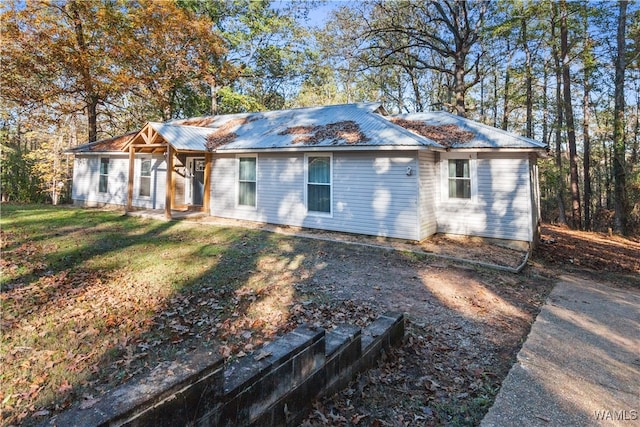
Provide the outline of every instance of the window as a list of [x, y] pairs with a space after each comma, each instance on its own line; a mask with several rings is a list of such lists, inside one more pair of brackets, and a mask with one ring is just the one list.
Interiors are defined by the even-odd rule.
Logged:
[[144, 197], [150, 197], [151, 181], [151, 159], [141, 159], [141, 170], [139, 180], [139, 196]]
[[448, 162], [448, 166], [449, 198], [471, 199], [471, 184], [470, 163], [468, 159], [450, 159]]
[[257, 166], [257, 157], [239, 157], [238, 190], [238, 205], [256, 207], [257, 176], [256, 170]]
[[308, 211], [324, 213], [331, 213], [331, 156], [314, 156], [307, 156], [307, 207]]
[[108, 193], [109, 163], [109, 158], [100, 158], [99, 184], [99, 189], [97, 190], [101, 193]]

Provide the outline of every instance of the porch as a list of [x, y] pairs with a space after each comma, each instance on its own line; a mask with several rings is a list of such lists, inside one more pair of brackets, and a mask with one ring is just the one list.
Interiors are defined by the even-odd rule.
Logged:
[[[161, 214], [167, 219], [178, 219], [199, 216], [205, 216], [209, 214], [209, 204], [211, 165], [211, 153], [201, 149], [180, 143], [181, 135], [166, 138], [161, 132], [163, 125], [149, 123], [130, 140], [124, 150], [129, 152], [129, 165], [126, 212], [133, 216], [146, 216], [156, 218]], [[136, 156], [155, 155], [164, 155], [166, 166], [165, 201], [165, 210], [138, 210], [133, 205], [135, 166]]]

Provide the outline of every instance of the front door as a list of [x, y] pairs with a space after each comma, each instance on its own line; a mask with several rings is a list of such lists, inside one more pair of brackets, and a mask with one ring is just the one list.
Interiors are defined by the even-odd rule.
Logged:
[[187, 158], [187, 165], [188, 172], [187, 177], [187, 190], [185, 194], [187, 205], [198, 206], [202, 206], [204, 197], [204, 178], [205, 160], [202, 158]]

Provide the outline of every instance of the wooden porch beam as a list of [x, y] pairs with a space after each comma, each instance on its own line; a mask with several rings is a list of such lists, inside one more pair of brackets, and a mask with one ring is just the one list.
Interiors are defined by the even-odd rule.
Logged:
[[166, 177], [165, 200], [165, 216], [167, 219], [171, 219], [171, 212], [173, 197], [173, 160], [174, 154], [172, 145], [167, 145], [166, 171]]
[[[140, 132], [140, 135], [145, 143], [149, 143], [148, 138], [146, 133], [146, 129], [142, 128], [144, 129]], [[149, 125], [146, 126], [149, 127]]]
[[149, 144], [153, 144], [160, 138], [161, 138], [160, 134], [157, 132], [155, 130], [152, 136], [149, 141]]
[[153, 144], [132, 144], [131, 147], [138, 148], [163, 148], [167, 146], [169, 144], [163, 143], [157, 143]]
[[135, 148], [132, 146], [130, 146], [129, 151], [129, 165], [128, 180], [127, 199], [126, 212], [132, 211], [133, 186], [134, 182]]

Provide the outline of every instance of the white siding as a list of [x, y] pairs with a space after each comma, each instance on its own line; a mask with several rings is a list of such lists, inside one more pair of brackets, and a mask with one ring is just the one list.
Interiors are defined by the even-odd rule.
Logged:
[[[210, 202], [211, 215], [216, 216], [260, 221], [257, 217], [251, 218], [247, 218], [237, 213], [235, 208], [236, 190], [235, 180], [236, 176], [236, 158], [234, 155], [218, 156], [214, 155], [212, 161], [211, 173]], [[257, 184], [260, 185], [260, 179]]]
[[237, 167], [236, 158], [231, 156], [215, 156], [212, 164], [211, 214], [217, 216], [347, 232], [410, 239], [418, 239], [418, 216], [417, 173], [407, 177], [406, 170], [408, 166], [416, 170], [416, 152], [367, 152], [347, 153], [333, 152], [333, 195], [331, 216], [308, 214], [305, 204], [304, 153], [268, 154], [258, 154], [257, 208], [237, 207]]
[[420, 240], [421, 240], [437, 232], [436, 201], [437, 186], [436, 171], [435, 152], [421, 151], [419, 154], [419, 184], [420, 188], [419, 193], [419, 210]]
[[[478, 153], [477, 158], [477, 197], [474, 201], [448, 200], [445, 194], [441, 194], [438, 201], [438, 232], [456, 234], [470, 235], [513, 240], [532, 241], [532, 212], [529, 159], [527, 154]], [[446, 191], [446, 184], [442, 185], [447, 176], [440, 171], [437, 175], [441, 191]], [[442, 163], [448, 159], [441, 159]]]
[[[76, 156], [74, 163], [72, 198], [75, 203], [91, 206], [112, 205], [126, 205], [127, 199], [128, 177], [129, 159], [127, 154], [112, 154], [103, 156], [97, 155]], [[140, 159], [136, 158], [135, 171], [133, 205], [137, 207], [159, 209], [164, 209], [166, 166], [163, 157], [154, 157], [152, 162], [151, 197], [145, 198], [138, 197], [138, 189], [139, 183], [137, 178], [140, 172]], [[103, 193], [98, 192], [100, 159], [109, 157], [109, 174], [107, 192]]]
[[[164, 209], [165, 205], [166, 177], [166, 163], [163, 156], [155, 156], [151, 158], [151, 186], [150, 197], [143, 197], [139, 196], [139, 192], [141, 168], [141, 162], [142, 158], [136, 158], [135, 162], [133, 197], [132, 203], [134, 207], [138, 207], [148, 209]], [[128, 166], [128, 158], [127, 160], [127, 168]]]

